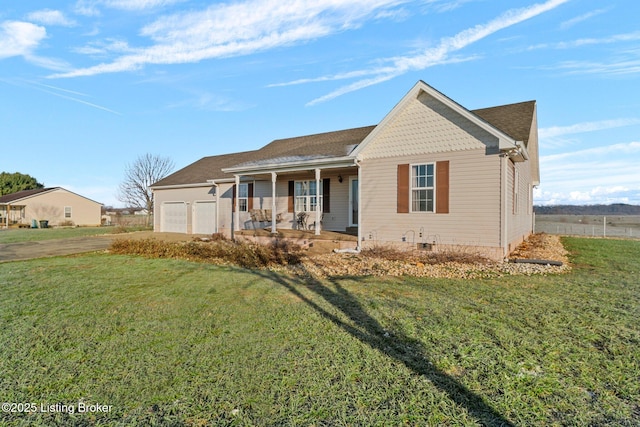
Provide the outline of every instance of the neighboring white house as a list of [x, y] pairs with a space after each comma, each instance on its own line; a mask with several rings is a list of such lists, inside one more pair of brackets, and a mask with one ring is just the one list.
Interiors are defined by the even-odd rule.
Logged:
[[102, 204], [72, 192], [60, 187], [53, 187], [21, 191], [0, 197], [0, 227], [7, 227], [13, 225], [31, 225], [34, 219], [39, 225], [39, 221], [47, 221], [50, 226], [65, 225], [88, 226], [99, 226], [101, 222], [101, 210]]
[[470, 111], [420, 80], [378, 125], [273, 141], [259, 150], [205, 157], [154, 184], [155, 215], [154, 229], [158, 231], [203, 234], [219, 232], [230, 236], [234, 230], [253, 228], [258, 223], [274, 231], [287, 228], [357, 232], [359, 247], [382, 243], [436, 247], [473, 247], [495, 258], [506, 257], [533, 229], [533, 187], [539, 184], [538, 146], [536, 104], [532, 101]]

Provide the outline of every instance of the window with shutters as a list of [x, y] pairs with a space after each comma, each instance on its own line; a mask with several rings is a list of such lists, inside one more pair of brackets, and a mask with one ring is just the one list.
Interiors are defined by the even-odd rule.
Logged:
[[426, 164], [412, 165], [411, 168], [411, 176], [410, 180], [411, 186], [410, 190], [411, 202], [411, 212], [434, 212], [435, 174], [434, 176], [435, 164], [433, 163]]
[[323, 193], [323, 184], [320, 187], [318, 196], [316, 181], [310, 180], [308, 181], [295, 181], [295, 212], [315, 211], [317, 203], [320, 203], [320, 208], [322, 211]]

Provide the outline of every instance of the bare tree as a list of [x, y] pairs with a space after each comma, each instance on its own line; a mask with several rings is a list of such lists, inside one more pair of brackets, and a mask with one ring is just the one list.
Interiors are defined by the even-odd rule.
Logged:
[[166, 176], [174, 169], [174, 163], [171, 159], [147, 153], [138, 157], [132, 164], [127, 164], [125, 170], [125, 177], [119, 187], [117, 198], [129, 207], [135, 207], [147, 209], [148, 219], [153, 211], [153, 193], [150, 186]]

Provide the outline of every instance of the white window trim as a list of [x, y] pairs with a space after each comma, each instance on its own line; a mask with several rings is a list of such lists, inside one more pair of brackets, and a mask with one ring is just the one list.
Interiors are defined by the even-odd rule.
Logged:
[[[64, 218], [67, 219], [71, 219], [72, 217], [72, 206], [64, 206]], [[69, 213], [67, 217], [67, 209]]]
[[[237, 193], [238, 203], [238, 208], [239, 212], [247, 212], [248, 210], [249, 187], [249, 183], [240, 183], [238, 189]], [[242, 187], [243, 189], [244, 187], [246, 196], [240, 196]], [[244, 200], [244, 202], [245, 200], [244, 207], [242, 201]]]
[[[315, 212], [315, 206], [312, 207], [312, 198], [316, 197], [316, 194], [311, 194], [310, 188], [311, 188], [310, 184], [317, 182], [314, 180], [295, 180], [294, 183], [294, 208], [295, 212]], [[323, 212], [323, 182], [321, 179], [320, 183], [319, 194], [320, 211]], [[308, 189], [307, 194], [303, 195], [298, 195], [298, 184], [301, 183]], [[299, 209], [301, 203], [302, 205], [302, 209]], [[303, 199], [300, 204], [299, 199]]]
[[[436, 162], [423, 162], [419, 163], [413, 163], [409, 165], [409, 209], [410, 213], [435, 213], [436, 209]], [[433, 168], [433, 186], [429, 187], [414, 187], [413, 184], [414, 179], [413, 170], [414, 166], [427, 166], [432, 164]], [[414, 190], [428, 190], [432, 190], [433, 198], [432, 210], [428, 210], [422, 211], [413, 209], [414, 204], [413, 195]]]

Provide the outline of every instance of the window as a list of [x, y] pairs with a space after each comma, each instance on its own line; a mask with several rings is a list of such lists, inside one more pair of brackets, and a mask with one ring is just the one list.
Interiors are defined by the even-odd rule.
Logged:
[[412, 212], [434, 212], [434, 180], [434, 163], [429, 164], [413, 165], [411, 168], [411, 200]]
[[66, 219], [70, 219], [72, 216], [72, 207], [70, 206], [65, 206], [64, 209], [64, 216]]
[[320, 210], [322, 210], [322, 202], [323, 198], [322, 191], [322, 185], [320, 186], [319, 197], [318, 196], [317, 185], [316, 181], [295, 181], [295, 212], [314, 211], [316, 210], [317, 203], [320, 203]]
[[239, 185], [238, 194], [238, 203], [239, 211], [242, 212], [247, 212], [248, 210], [248, 184], [246, 183], [242, 183]]

